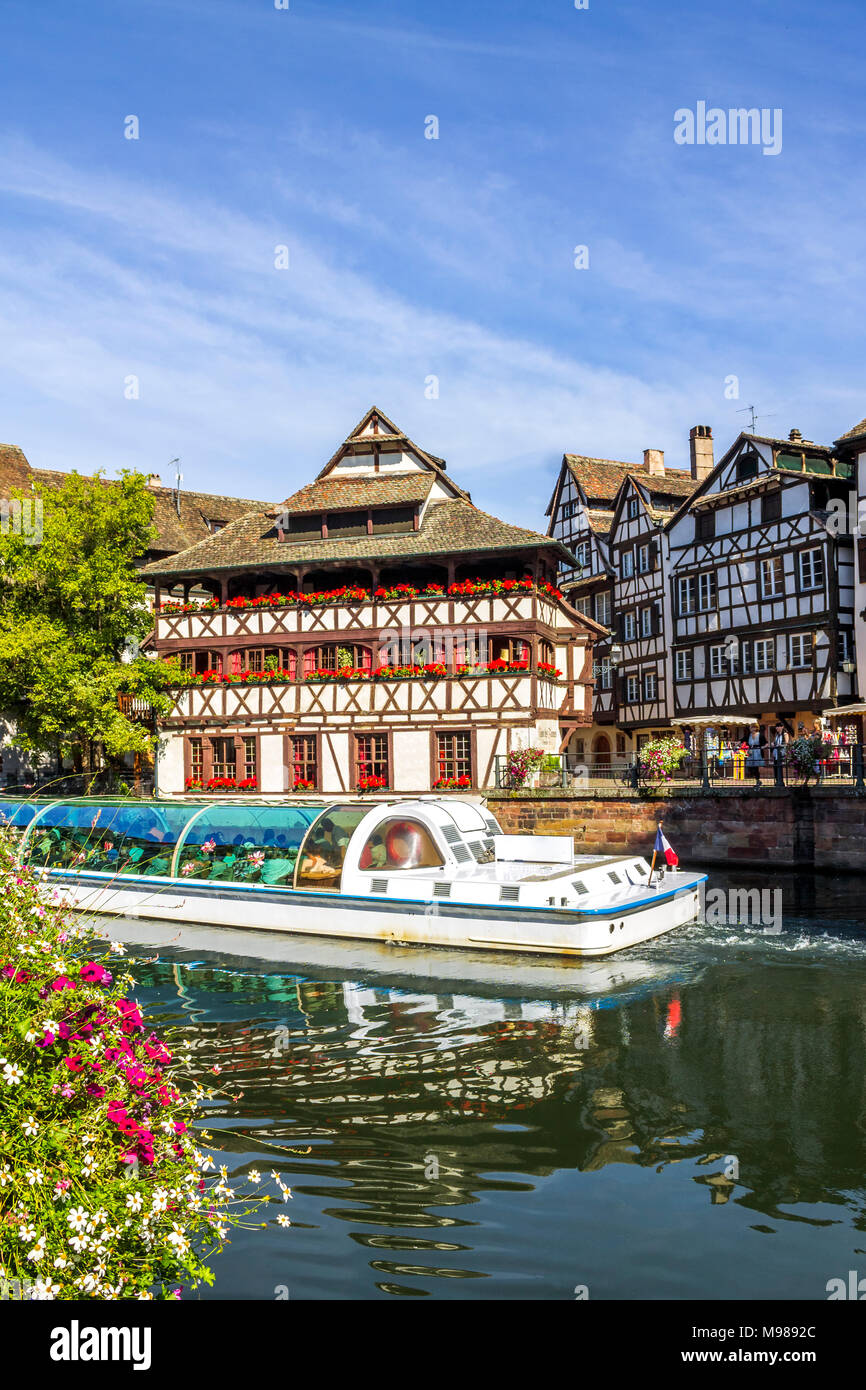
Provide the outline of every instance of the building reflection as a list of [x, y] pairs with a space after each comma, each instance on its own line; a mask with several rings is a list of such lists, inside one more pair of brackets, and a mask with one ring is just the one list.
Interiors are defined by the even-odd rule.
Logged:
[[852, 995], [850, 1008], [822, 996], [821, 973], [809, 967], [770, 971], [725, 964], [709, 967], [697, 985], [654, 981], [650, 989], [596, 1000], [521, 1001], [442, 993], [414, 993], [342, 981], [331, 982], [158, 963], [139, 974], [164, 1021], [180, 1025], [201, 1077], [223, 1089], [209, 1113], [243, 1168], [271, 1159], [295, 1191], [319, 1198], [323, 1214], [354, 1224], [353, 1238], [375, 1249], [392, 1239], [400, 1250], [460, 1247], [459, 1227], [474, 1224], [472, 1209], [490, 1191], [531, 1189], [563, 1167], [591, 1174], [615, 1163], [661, 1170], [683, 1163], [714, 1206], [739, 1203], [776, 1220], [810, 1220], [809, 1204], [849, 1202], [866, 1169], [863, 1130], [850, 1122], [862, 1113], [864, 1089], [863, 1008]]

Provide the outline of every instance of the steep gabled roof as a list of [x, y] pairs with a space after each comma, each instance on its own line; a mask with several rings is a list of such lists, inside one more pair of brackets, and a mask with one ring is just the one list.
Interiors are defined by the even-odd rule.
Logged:
[[614, 501], [626, 475], [634, 476], [655, 495], [679, 498], [690, 495], [698, 484], [689, 471], [665, 467], [664, 474], [651, 474], [644, 464], [566, 454], [564, 459], [575, 480], [590, 501]]
[[405, 451], [413, 455], [442, 479], [446, 487], [457, 496], [469, 498], [469, 494], [448, 478], [445, 461], [420, 447], [377, 407], [373, 406], [365, 414], [328, 461], [318, 475], [316, 481], [320, 481], [333, 472], [343, 458], [359, 449], [366, 451], [374, 446], [386, 454]]

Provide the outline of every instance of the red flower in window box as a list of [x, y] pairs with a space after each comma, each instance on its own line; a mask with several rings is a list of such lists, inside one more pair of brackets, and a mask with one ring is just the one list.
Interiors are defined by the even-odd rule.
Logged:
[[315, 790], [315, 783], [313, 780], [300, 778], [296, 778], [293, 787], [294, 791], [310, 791]]
[[470, 776], [463, 775], [458, 778], [454, 777], [440, 776], [437, 780], [433, 782], [433, 789], [469, 789], [472, 785]]
[[539, 673], [553, 679], [559, 679], [562, 674], [561, 670], [550, 663], [539, 661], [537, 669]]
[[188, 790], [203, 790], [203, 782], [201, 777], [190, 777], [185, 780], [185, 788]]
[[257, 777], [249, 777], [240, 780], [237, 784], [238, 790], [243, 791], [253, 791], [257, 790]]
[[369, 775], [365, 775], [358, 778], [358, 790], [361, 792], [376, 790], [382, 790], [387, 788], [387, 780], [385, 777]]

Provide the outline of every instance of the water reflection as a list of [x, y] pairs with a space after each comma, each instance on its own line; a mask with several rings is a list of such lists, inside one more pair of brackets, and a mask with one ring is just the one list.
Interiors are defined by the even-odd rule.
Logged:
[[280, 1285], [294, 1298], [402, 1296], [570, 1298], [577, 1283], [588, 1283], [591, 1297], [821, 1298], [826, 1280], [863, 1262], [866, 952], [858, 940], [845, 942], [839, 953], [815, 936], [803, 950], [801, 922], [783, 940], [722, 943], [697, 928], [601, 974], [570, 971], [556, 998], [509, 992], [500, 973], [488, 995], [428, 976], [427, 988], [389, 985], [376, 966], [363, 978], [312, 978], [252, 959], [230, 963], [173, 945], [137, 974], [155, 1011], [181, 1028], [204, 1079], [217, 1067], [227, 1095], [214, 1101], [209, 1123], [223, 1131], [237, 1171], [275, 1167], [293, 1189], [292, 1228], [239, 1239], [219, 1265], [213, 1298], [272, 1298]]

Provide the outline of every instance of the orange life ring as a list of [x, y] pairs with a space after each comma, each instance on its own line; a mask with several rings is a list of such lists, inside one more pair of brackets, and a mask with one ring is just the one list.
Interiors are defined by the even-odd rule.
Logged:
[[[393, 865], [405, 868], [413, 868], [418, 866], [421, 860], [423, 851], [422, 839], [417, 824], [409, 821], [398, 821], [391, 825], [385, 837], [385, 845], [389, 862]], [[403, 841], [407, 847], [405, 853], [402, 846], [398, 848], [397, 841]]]

